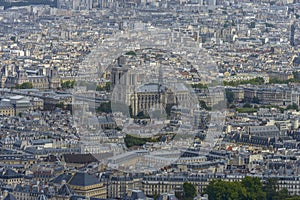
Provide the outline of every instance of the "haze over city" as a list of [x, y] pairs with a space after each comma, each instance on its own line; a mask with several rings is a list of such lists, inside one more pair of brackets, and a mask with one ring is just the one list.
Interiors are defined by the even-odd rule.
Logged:
[[294, 0], [58, 0], [1, 0], [0, 6], [0, 200], [98, 200], [103, 199], [146, 200], [300, 200], [300, 53], [300, 0]]

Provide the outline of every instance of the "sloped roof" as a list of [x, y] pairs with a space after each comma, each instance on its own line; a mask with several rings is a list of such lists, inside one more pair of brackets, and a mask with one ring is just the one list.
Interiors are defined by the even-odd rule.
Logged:
[[67, 163], [71, 163], [86, 164], [94, 162], [95, 162], [99, 161], [91, 154], [64, 154], [63, 157], [65, 162]]
[[157, 83], [150, 83], [148, 84], [147, 84], [140, 86], [137, 90], [138, 93], [147, 92], [164, 92], [166, 89], [166, 87], [162, 86]]
[[129, 198], [133, 200], [138, 199], [146, 199], [146, 197], [144, 193], [142, 191], [138, 190], [133, 190], [132, 193], [131, 197]]
[[70, 200], [86, 200], [88, 199], [84, 196], [75, 195], [71, 197], [70, 196]]
[[93, 185], [101, 183], [100, 182], [96, 177], [88, 174], [89, 173], [82, 172], [78, 172], [76, 173], [75, 173], [73, 177], [71, 179], [69, 183], [69, 185], [78, 186], [88, 186]]
[[64, 181], [69, 182], [69, 181], [72, 177], [72, 175], [67, 173], [62, 173], [64, 174], [61, 174], [56, 177], [49, 182], [51, 182], [57, 184], [61, 184], [63, 180]]
[[6, 200], [17, 200], [11, 193], [7, 193], [9, 194], [3, 199]]
[[65, 184], [58, 190], [57, 194], [63, 196], [69, 196], [75, 193], [74, 192], [67, 184], [66, 184]]
[[22, 174], [20, 174], [11, 169], [6, 169], [4, 173], [0, 175], [0, 178], [8, 179], [13, 178], [18, 178], [22, 177]]

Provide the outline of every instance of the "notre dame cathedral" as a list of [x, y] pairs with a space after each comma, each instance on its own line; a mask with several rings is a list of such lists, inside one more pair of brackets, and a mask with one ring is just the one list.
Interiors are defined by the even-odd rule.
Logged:
[[1, 88], [14, 88], [18, 85], [28, 82], [32, 84], [33, 88], [45, 90], [48, 89], [55, 89], [60, 87], [61, 80], [58, 71], [57, 67], [49, 68], [40, 68], [36, 70], [30, 70], [20, 69], [19, 67], [11, 65], [10, 67], [9, 65], [1, 68], [0, 79], [0, 84]]

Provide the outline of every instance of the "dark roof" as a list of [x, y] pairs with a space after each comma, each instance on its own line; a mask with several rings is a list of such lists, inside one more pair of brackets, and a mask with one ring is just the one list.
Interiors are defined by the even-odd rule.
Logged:
[[101, 183], [100, 182], [96, 177], [88, 174], [89, 173], [82, 172], [78, 172], [76, 173], [75, 173], [73, 177], [71, 179], [69, 183], [69, 185], [78, 186], [88, 186], [93, 185]]
[[63, 196], [69, 196], [74, 194], [74, 191], [66, 184], [65, 184], [58, 190], [57, 194]]
[[14, 190], [16, 192], [20, 192], [29, 193], [30, 191], [30, 186], [28, 185], [21, 186], [19, 183], [18, 186], [17, 184]]
[[6, 200], [17, 200], [12, 194], [8, 193], [8, 195], [3, 199]]
[[54, 162], [59, 161], [57, 157], [54, 155], [50, 155], [46, 157], [44, 161], [47, 162]]
[[22, 176], [22, 174], [20, 174], [11, 169], [6, 169], [3, 174], [0, 175], [0, 178], [6, 179], [17, 178], [21, 178]]
[[295, 57], [293, 60], [293, 64], [300, 64], [300, 57]]
[[144, 193], [142, 191], [138, 190], [134, 190], [133, 189], [132, 194], [130, 198], [131, 200], [142, 199], [146, 199], [146, 197]]
[[72, 197], [71, 195], [70, 200], [87, 200], [87, 197], [83, 196], [75, 195], [73, 196]]
[[232, 136], [232, 139], [237, 142], [240, 142], [255, 145], [260, 145], [267, 146], [272, 145], [276, 142], [275, 137], [271, 137], [257, 136], [253, 136], [246, 134], [242, 134], [236, 133], [236, 134]]
[[64, 181], [69, 182], [70, 178], [71, 180], [72, 175], [67, 173], [62, 173], [64, 174], [61, 174], [56, 177], [49, 182], [51, 182], [57, 184], [61, 184], [63, 180]]
[[7, 169], [4, 174], [4, 175], [9, 176], [14, 176], [18, 174], [18, 173], [11, 169]]
[[91, 154], [64, 154], [63, 157], [65, 162], [68, 163], [73, 163], [84, 164], [88, 164], [93, 162], [97, 162], [98, 160]]

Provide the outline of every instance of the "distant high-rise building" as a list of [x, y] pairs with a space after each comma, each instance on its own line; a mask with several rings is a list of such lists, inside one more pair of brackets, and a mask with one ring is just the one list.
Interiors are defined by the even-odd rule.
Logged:
[[290, 28], [290, 44], [291, 46], [295, 46], [295, 31], [296, 27], [295, 29], [295, 24], [293, 23]]

